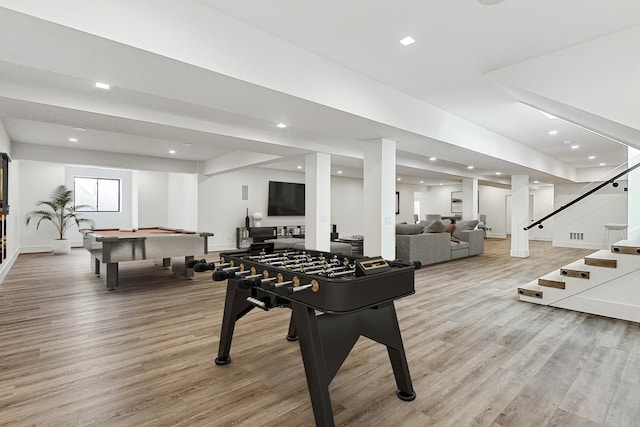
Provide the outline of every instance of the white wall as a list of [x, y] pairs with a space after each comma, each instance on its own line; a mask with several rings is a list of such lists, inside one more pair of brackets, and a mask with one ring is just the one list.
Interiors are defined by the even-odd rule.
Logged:
[[[235, 249], [235, 229], [244, 225], [246, 211], [264, 213], [263, 226], [304, 225], [305, 217], [267, 217], [268, 180], [303, 183], [304, 175], [298, 172], [285, 172], [259, 168], [255, 168], [212, 177], [200, 177], [200, 184], [195, 174], [137, 171], [138, 211], [138, 226], [170, 226], [214, 233], [209, 249]], [[34, 209], [36, 201], [46, 199], [57, 183], [69, 181], [75, 173], [105, 176], [119, 175], [123, 181], [123, 203], [131, 199], [130, 194], [135, 190], [126, 188], [126, 177], [131, 171], [96, 168], [69, 167], [67, 174], [64, 164], [27, 160], [14, 161], [11, 165], [15, 174], [9, 183], [17, 187], [12, 193], [12, 215], [17, 233], [13, 239], [24, 252], [48, 251], [56, 231], [46, 223], [38, 233], [33, 226], [27, 228], [23, 223], [24, 213]], [[615, 214], [607, 212], [585, 220], [579, 225], [573, 220], [565, 220], [558, 225], [557, 220], [546, 221], [544, 229], [531, 231], [531, 238], [553, 240], [555, 246], [598, 247], [602, 244], [602, 222], [626, 222], [626, 217], [618, 214], [627, 212], [626, 193], [613, 198], [613, 202], [603, 195], [592, 195], [592, 204], [580, 205], [582, 209], [591, 212], [613, 204]], [[341, 236], [363, 234], [363, 180], [333, 176], [331, 182], [331, 224], [336, 224]], [[436, 186], [430, 187], [398, 183], [397, 189], [400, 193], [400, 214], [396, 216], [396, 222], [413, 221], [413, 200], [421, 199], [422, 219], [427, 212], [451, 215], [450, 207], [451, 191], [461, 191], [460, 185]], [[505, 237], [507, 233], [505, 199], [511, 190], [479, 185], [479, 199], [480, 213], [486, 213], [490, 237]], [[569, 194], [574, 196], [585, 188], [581, 185], [568, 186], [554, 199], [552, 186], [533, 189], [536, 219], [551, 211], [550, 205], [560, 205]], [[98, 227], [112, 227], [127, 228], [127, 215], [133, 215], [125, 212], [123, 221], [104, 213], [90, 215]], [[585, 239], [581, 242], [567, 241], [568, 231], [584, 233]], [[241, 200], [243, 184], [249, 186], [249, 201]], [[76, 232], [71, 237], [74, 245], [81, 245], [81, 234]], [[557, 227], [562, 231], [554, 232]]]
[[[96, 228], [132, 228], [132, 211], [130, 202], [132, 190], [131, 185], [131, 171], [98, 168], [67, 166], [63, 164], [28, 160], [20, 160], [20, 192], [21, 196], [19, 212], [20, 218], [24, 218], [27, 212], [37, 209], [36, 203], [41, 200], [48, 200], [51, 193], [59, 185], [65, 184], [69, 189], [73, 189], [73, 180], [74, 176], [116, 178], [121, 180], [122, 203], [121, 212], [89, 212], [82, 215], [93, 220]], [[52, 240], [56, 238], [56, 229], [49, 223], [43, 222], [37, 231], [34, 223], [27, 227], [22, 220], [20, 221], [20, 252], [35, 252], [50, 251]], [[67, 232], [66, 237], [70, 239], [73, 247], [82, 246], [82, 236], [75, 225]]]
[[160, 191], [168, 188], [168, 174], [164, 172], [138, 171], [138, 227], [153, 227], [166, 226], [168, 223], [168, 210], [169, 200], [167, 191]]
[[[22, 221], [19, 212], [20, 197], [19, 178], [19, 162], [13, 160], [9, 165], [8, 184], [9, 182], [8, 193], [8, 203], [10, 208], [9, 213], [6, 217], [6, 228], [7, 232], [6, 237], [6, 258], [0, 266], [0, 284], [13, 264], [18, 253], [19, 243], [19, 225]], [[11, 158], [11, 153], [12, 145], [6, 132], [3, 122], [0, 117], [0, 152], [7, 153]]]
[[[553, 245], [563, 247], [580, 247], [598, 249], [603, 247], [604, 223], [627, 224], [627, 214], [628, 210], [627, 193], [623, 190], [627, 185], [627, 181], [619, 181], [619, 185], [616, 189], [610, 184], [556, 215], [554, 221]], [[565, 205], [576, 197], [585, 193], [599, 183], [585, 185], [579, 184], [556, 184], [555, 189], [555, 209]], [[570, 240], [570, 233], [583, 233], [584, 240]]]
[[[534, 204], [533, 209], [534, 215], [532, 220], [536, 221], [542, 218], [554, 210], [554, 195], [555, 191], [553, 186], [545, 186], [537, 188], [532, 188], [529, 193], [533, 195]], [[552, 241], [553, 237], [555, 221], [553, 217], [548, 220], [544, 221], [542, 230], [537, 226], [529, 230], [529, 236], [530, 240], [537, 240]]]
[[451, 216], [456, 215], [451, 212], [451, 192], [462, 191], [462, 186], [461, 185], [446, 185], [425, 187], [429, 189], [426, 194], [426, 205], [420, 208], [423, 212], [421, 220], [424, 220], [426, 214], [440, 214], [444, 216]]
[[[202, 177], [199, 187], [198, 198], [198, 215], [200, 231], [214, 232], [214, 236], [210, 241], [210, 250], [236, 248], [236, 227], [243, 227], [245, 223], [245, 216], [248, 208], [250, 216], [255, 212], [263, 213], [262, 226], [305, 225], [305, 217], [300, 216], [278, 217], [267, 216], [268, 191], [268, 181], [278, 181], [304, 183], [304, 177], [302, 173], [278, 171], [260, 168], [253, 168], [211, 177]], [[331, 176], [331, 215], [330, 224], [336, 224], [339, 236], [347, 236], [364, 233], [363, 216], [364, 212], [363, 201], [363, 181], [359, 179]], [[248, 185], [248, 201], [242, 201], [242, 185]]]
[[[304, 225], [304, 216], [273, 217], [267, 216], [268, 200], [268, 181], [275, 181], [304, 183], [304, 177], [303, 173], [277, 171], [263, 168], [252, 168], [210, 177], [200, 177], [200, 182], [198, 186], [198, 209], [199, 231], [211, 232], [215, 235], [209, 239], [209, 246], [211, 250], [236, 248], [236, 227], [244, 227], [247, 210], [250, 216], [255, 212], [259, 212], [263, 214], [262, 226]], [[248, 186], [248, 200], [242, 200], [242, 185]], [[250, 225], [254, 224], [251, 219]]]
[[[95, 221], [95, 228], [118, 228], [129, 229], [135, 226], [134, 214], [131, 201], [133, 200], [133, 192], [137, 192], [137, 189], [132, 188], [132, 172], [129, 170], [102, 168], [70, 166], [65, 166], [65, 178], [64, 183], [69, 189], [74, 190], [74, 177], [109, 178], [120, 180], [121, 190], [121, 208], [120, 212], [88, 212], [82, 215]], [[77, 231], [77, 227], [74, 226], [69, 232], [67, 236], [71, 241], [72, 246], [82, 246], [82, 234]], [[51, 181], [51, 187], [50, 192], [58, 185], [55, 181]]]
[[[406, 223], [410, 224], [414, 222], [414, 207], [415, 193], [426, 187], [408, 184], [396, 183], [396, 190], [399, 194], [400, 201], [399, 208], [400, 213], [396, 215], [396, 223], [406, 222]], [[423, 217], [420, 219], [424, 219], [424, 215]]]
[[511, 194], [510, 189], [505, 189], [496, 187], [480, 185], [479, 188], [479, 214], [487, 214], [487, 221], [486, 225], [488, 228], [487, 233], [487, 237], [505, 238], [510, 231], [506, 227], [507, 223], [506, 214], [506, 196]]
[[332, 176], [331, 181], [331, 224], [336, 224], [339, 235], [341, 237], [364, 234], [364, 222], [363, 224], [364, 210], [363, 201], [364, 193], [363, 180], [359, 179]]
[[[192, 174], [123, 170], [119, 169], [67, 166], [63, 164], [20, 159], [19, 186], [17, 193], [21, 195], [17, 208], [12, 211], [20, 219], [18, 228], [20, 237], [16, 239], [21, 252], [41, 252], [50, 250], [52, 241], [56, 235], [54, 227], [44, 222], [37, 231], [35, 225], [25, 226], [23, 219], [27, 212], [35, 210], [37, 201], [47, 199], [55, 187], [63, 182], [68, 188], [73, 189], [73, 176], [80, 176], [116, 178], [121, 179], [121, 212], [95, 212], [83, 214], [95, 222], [97, 228], [131, 228], [137, 224], [137, 227], [166, 226], [201, 231], [198, 225], [198, 191], [197, 174]], [[82, 236], [74, 225], [67, 235], [73, 246], [82, 246]], [[132, 206], [136, 199], [138, 206]]]
[[[38, 209], [36, 203], [41, 200], [48, 200], [51, 193], [57, 186], [65, 183], [65, 166], [60, 164], [36, 161], [20, 160], [19, 181], [20, 203], [16, 213], [21, 218], [19, 229], [20, 239], [19, 243], [21, 252], [38, 252], [51, 250], [52, 239], [57, 238], [56, 228], [47, 222], [43, 222], [38, 230], [33, 222], [27, 228], [23, 219], [28, 212]], [[76, 231], [77, 236], [70, 233], [72, 241], [81, 239], [81, 235]]]
[[153, 194], [167, 194], [167, 219], [166, 226], [173, 228], [177, 228], [194, 231], [208, 231], [206, 230], [200, 230], [198, 225], [198, 189], [197, 174], [169, 173], [168, 180], [167, 190], [164, 192], [155, 185]]

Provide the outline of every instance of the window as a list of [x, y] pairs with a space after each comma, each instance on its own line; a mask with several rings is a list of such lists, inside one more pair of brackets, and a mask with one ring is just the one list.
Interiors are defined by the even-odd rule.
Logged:
[[77, 211], [105, 212], [120, 212], [120, 179], [98, 178], [74, 177], [74, 196], [76, 205], [88, 205], [86, 207]]

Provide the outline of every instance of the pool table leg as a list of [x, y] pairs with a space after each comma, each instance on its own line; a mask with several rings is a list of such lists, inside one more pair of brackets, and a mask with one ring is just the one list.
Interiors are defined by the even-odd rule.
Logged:
[[118, 263], [106, 263], [107, 271], [106, 280], [107, 284], [106, 285], [108, 290], [115, 290], [118, 286]]
[[100, 275], [100, 267], [101, 261], [96, 257], [94, 257], [94, 274], [98, 276]]
[[162, 265], [164, 269], [167, 269], [171, 267], [171, 258], [163, 258], [162, 261]]

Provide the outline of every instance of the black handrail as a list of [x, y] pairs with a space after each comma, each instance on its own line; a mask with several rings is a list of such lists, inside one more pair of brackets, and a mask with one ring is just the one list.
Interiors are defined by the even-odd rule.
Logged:
[[533, 223], [528, 226], [524, 227], [525, 232], [537, 225], [542, 229], [542, 222], [546, 220], [560, 212], [597, 191], [607, 185], [614, 182], [615, 180], [639, 167], [640, 167], [640, 162], [612, 178], [604, 182], [596, 187], [573, 200], [567, 204], [562, 206], [539, 220]]

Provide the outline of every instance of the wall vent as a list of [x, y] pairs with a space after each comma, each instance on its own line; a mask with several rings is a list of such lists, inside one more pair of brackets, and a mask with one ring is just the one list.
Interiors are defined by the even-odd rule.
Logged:
[[570, 240], [584, 240], [584, 238], [583, 233], [579, 232], [570, 232]]

